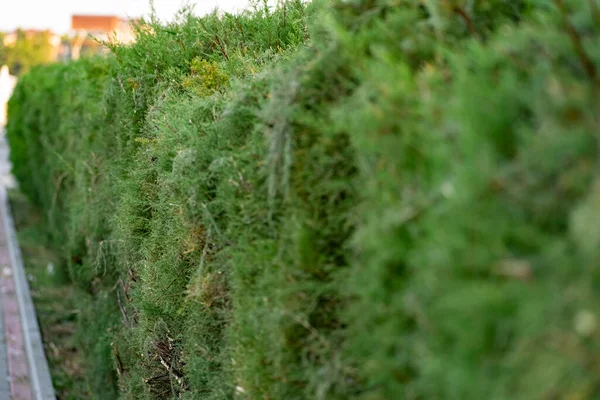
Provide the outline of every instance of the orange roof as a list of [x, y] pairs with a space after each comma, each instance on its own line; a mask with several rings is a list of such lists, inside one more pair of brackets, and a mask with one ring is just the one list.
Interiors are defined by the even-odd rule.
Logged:
[[72, 29], [77, 30], [84, 30], [98, 32], [106, 32], [106, 33], [115, 31], [118, 27], [126, 21], [116, 16], [85, 15], [72, 15]]

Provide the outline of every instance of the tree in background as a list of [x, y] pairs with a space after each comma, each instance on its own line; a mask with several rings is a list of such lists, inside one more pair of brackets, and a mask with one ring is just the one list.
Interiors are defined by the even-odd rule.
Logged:
[[12, 74], [19, 75], [28, 72], [33, 66], [50, 62], [54, 60], [56, 56], [55, 47], [52, 43], [52, 33], [49, 31], [25, 31], [20, 29], [16, 31], [16, 39], [11, 43], [5, 43], [6, 34], [0, 35], [0, 64], [7, 64]]
[[0, 32], [0, 66], [6, 64], [5, 59], [5, 52], [4, 39], [6, 34], [4, 32]]

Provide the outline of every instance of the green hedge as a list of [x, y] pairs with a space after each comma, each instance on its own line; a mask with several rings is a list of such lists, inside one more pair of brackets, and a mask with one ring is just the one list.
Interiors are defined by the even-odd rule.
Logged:
[[600, 395], [598, 260], [600, 253], [598, 162], [598, 79], [600, 16], [594, 1], [451, 1], [358, 0], [314, 3], [288, 2], [276, 9], [258, 8], [247, 14], [196, 18], [183, 13], [178, 22], [164, 27], [153, 21], [140, 27], [135, 45], [114, 47], [110, 57], [37, 68], [21, 80], [10, 103], [8, 132], [15, 170], [23, 191], [46, 213], [50, 243], [63, 259], [65, 276], [82, 290], [79, 342], [86, 353], [89, 389], [99, 398], [270, 399], [592, 399]]

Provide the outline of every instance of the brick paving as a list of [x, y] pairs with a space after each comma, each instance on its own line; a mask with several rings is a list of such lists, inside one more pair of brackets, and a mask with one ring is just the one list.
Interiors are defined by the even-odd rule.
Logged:
[[1, 125], [0, 128], [0, 400], [55, 400], [55, 397], [35, 313], [26, 278], [8, 203], [6, 190], [13, 185], [13, 179], [10, 174], [9, 151]]
[[1, 290], [0, 293], [0, 399], [7, 398], [10, 390], [9, 382], [8, 363], [7, 357], [6, 338], [4, 323], [4, 314], [2, 304], [3, 304]]
[[[24, 340], [23, 329], [17, 295], [13, 267], [11, 263], [8, 240], [3, 213], [0, 214], [0, 326], [2, 330], [0, 334], [0, 400], [30, 400], [34, 399], [30, 382], [28, 362]], [[7, 183], [4, 178], [10, 176], [10, 165], [8, 161], [8, 148], [3, 136], [0, 142], [0, 185], [4, 187]]]
[[[32, 400], [33, 396], [30, 381], [27, 357], [24, 340], [23, 330], [12, 267], [10, 262], [10, 258], [6, 233], [4, 229], [4, 220], [0, 225], [0, 286], [2, 299], [3, 319], [5, 331], [5, 342], [7, 371], [9, 375], [9, 391], [11, 400]], [[9, 398], [0, 395], [0, 398]]]

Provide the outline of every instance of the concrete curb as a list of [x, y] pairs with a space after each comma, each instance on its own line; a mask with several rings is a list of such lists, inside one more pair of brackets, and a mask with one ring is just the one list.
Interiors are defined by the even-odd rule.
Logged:
[[6, 188], [0, 186], [0, 211], [4, 223], [10, 259], [13, 269], [16, 292], [22, 322], [24, 339], [29, 366], [32, 390], [36, 400], [52, 400], [56, 399], [49, 369], [43, 345], [39, 327], [27, 280], [12, 218], [8, 201], [8, 196]]

